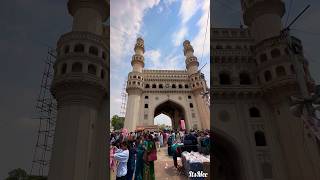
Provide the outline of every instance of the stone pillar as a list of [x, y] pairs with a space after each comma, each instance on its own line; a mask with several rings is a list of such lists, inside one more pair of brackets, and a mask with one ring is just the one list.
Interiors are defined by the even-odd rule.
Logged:
[[[140, 102], [141, 100], [141, 93], [137, 92], [136, 93], [132, 92], [128, 92], [128, 99], [126, 109], [126, 113], [125, 118], [124, 127], [128, 129], [129, 133], [130, 131], [134, 131], [136, 129], [137, 123], [140, 119], [139, 115], [139, 111], [141, 106]], [[141, 118], [143, 118], [142, 116]]]
[[201, 126], [200, 128], [205, 129], [210, 129], [210, 111], [208, 106], [205, 102], [202, 96], [199, 91], [197, 92], [195, 92], [194, 95], [197, 107], [197, 108], [199, 115], [199, 119]]

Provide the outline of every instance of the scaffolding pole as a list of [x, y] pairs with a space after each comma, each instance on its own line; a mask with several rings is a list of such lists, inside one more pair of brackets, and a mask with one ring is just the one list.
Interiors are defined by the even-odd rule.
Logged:
[[36, 113], [36, 118], [33, 119], [39, 121], [37, 138], [33, 156], [32, 164], [30, 172], [30, 175], [39, 176], [47, 176], [48, 174], [50, 162], [52, 148], [54, 135], [56, 118], [57, 110], [57, 105], [55, 100], [50, 92], [50, 88], [51, 82], [53, 78], [54, 73], [53, 66], [56, 56], [55, 55], [55, 51], [49, 49], [46, 57], [44, 63], [45, 63], [43, 72], [42, 77], [40, 89], [36, 103], [35, 109]]

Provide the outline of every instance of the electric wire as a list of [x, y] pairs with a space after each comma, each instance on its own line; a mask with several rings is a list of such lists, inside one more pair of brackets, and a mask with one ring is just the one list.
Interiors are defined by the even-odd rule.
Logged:
[[203, 56], [205, 43], [206, 41], [207, 34], [208, 24], [209, 19], [210, 15], [210, 10], [208, 10], [207, 20], [206, 25], [205, 37], [203, 43], [202, 49], [202, 53], [200, 61], [200, 65], [202, 62]]
[[292, 0], [290, 0], [289, 6], [289, 10], [286, 18], [285, 27], [287, 26], [290, 16], [290, 15], [294, 1]]

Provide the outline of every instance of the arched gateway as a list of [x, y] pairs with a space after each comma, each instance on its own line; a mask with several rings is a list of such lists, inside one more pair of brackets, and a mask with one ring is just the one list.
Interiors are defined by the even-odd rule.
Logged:
[[134, 48], [135, 52], [132, 58], [131, 64], [133, 68], [131, 72], [128, 75], [127, 87], [128, 99], [124, 127], [133, 132], [137, 126], [145, 126], [154, 125], [154, 117], [162, 113], [168, 116], [172, 119], [173, 128], [178, 128], [179, 120], [185, 120], [186, 128], [199, 129], [210, 129], [210, 118], [209, 109], [206, 98], [201, 94], [208, 89], [206, 83], [204, 76], [198, 70], [199, 64], [196, 57], [193, 54], [193, 48], [188, 40], [183, 42], [186, 67], [186, 70], [148, 70], [144, 69], [144, 42], [142, 38], [138, 38]]

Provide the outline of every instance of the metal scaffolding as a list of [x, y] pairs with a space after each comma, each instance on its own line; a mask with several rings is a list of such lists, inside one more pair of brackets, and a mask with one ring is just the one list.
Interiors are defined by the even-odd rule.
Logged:
[[125, 80], [123, 86], [121, 93], [121, 104], [120, 115], [121, 117], [125, 117], [126, 107], [127, 100], [126, 85], [127, 80]]
[[47, 55], [45, 59], [44, 71], [42, 77], [40, 89], [35, 108], [36, 112], [36, 117], [34, 119], [39, 121], [38, 133], [35, 147], [34, 152], [30, 174], [30, 175], [41, 176], [47, 176], [49, 168], [52, 148], [54, 135], [56, 118], [57, 110], [57, 105], [55, 100], [50, 92], [50, 85], [54, 75], [53, 64], [56, 58], [55, 51], [49, 49]]

